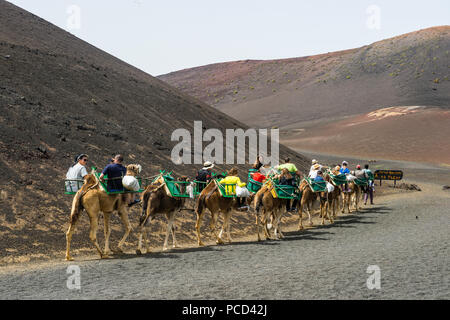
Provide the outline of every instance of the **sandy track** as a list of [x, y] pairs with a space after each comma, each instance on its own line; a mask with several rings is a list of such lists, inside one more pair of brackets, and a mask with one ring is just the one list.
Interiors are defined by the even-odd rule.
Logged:
[[[366, 208], [363, 212], [342, 217], [333, 224], [301, 232], [287, 232], [284, 241], [252, 242], [240, 242], [229, 245], [177, 250], [169, 253], [154, 253], [139, 257], [127, 255], [119, 259], [64, 263], [28, 271], [15, 271], [0, 275], [0, 298], [5, 299], [228, 299], [316, 299], [331, 298], [342, 299], [393, 298], [450, 299], [450, 264], [448, 245], [450, 195], [436, 187], [431, 187], [433, 192], [415, 193], [384, 197], [376, 206]], [[81, 271], [81, 290], [69, 290], [66, 285], [67, 277], [67, 265], [78, 264]], [[366, 271], [369, 265], [378, 265], [381, 269], [381, 290], [369, 290], [365, 284], [369, 275]]]

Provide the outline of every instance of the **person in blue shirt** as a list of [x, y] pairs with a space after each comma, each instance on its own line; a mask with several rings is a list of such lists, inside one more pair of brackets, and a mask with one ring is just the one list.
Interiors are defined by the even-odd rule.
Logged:
[[348, 167], [348, 162], [344, 161], [342, 162], [342, 166], [340, 170], [340, 173], [346, 174], [350, 174], [350, 171]]
[[103, 170], [99, 178], [102, 182], [104, 175], [108, 175], [107, 190], [110, 191], [123, 191], [122, 179], [126, 174], [127, 170], [122, 164], [123, 160], [123, 156], [119, 154], [113, 158], [114, 160], [113, 164], [108, 164]]
[[314, 180], [314, 182], [319, 182], [324, 181], [322, 170], [321, 172], [320, 169], [317, 173], [317, 175]]
[[[350, 171], [348, 167], [348, 163], [347, 161], [343, 161], [342, 164], [342, 168], [341, 166], [340, 173], [343, 174], [350, 174]], [[345, 184], [341, 186], [344, 193], [349, 191], [347, 182]]]

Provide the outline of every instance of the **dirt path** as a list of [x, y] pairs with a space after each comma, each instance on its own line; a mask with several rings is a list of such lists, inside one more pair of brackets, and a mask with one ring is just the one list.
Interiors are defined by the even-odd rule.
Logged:
[[[340, 217], [335, 223], [298, 232], [294, 225], [285, 227], [285, 240], [279, 241], [254, 242], [254, 234], [228, 245], [184, 248], [165, 253], [157, 252], [138, 257], [131, 251], [117, 259], [100, 260], [95, 256], [78, 256], [75, 262], [50, 261], [43, 263], [2, 268], [0, 275], [0, 298], [5, 299], [329, 299], [450, 299], [449, 217], [450, 191], [442, 191], [442, 184], [449, 183], [448, 169], [403, 163], [396, 166], [405, 170], [410, 181], [420, 183], [423, 192], [397, 193], [376, 198], [376, 205], [367, 207], [361, 212]], [[381, 289], [368, 290], [366, 283], [368, 277], [367, 268], [374, 265], [380, 268]], [[80, 268], [80, 289], [68, 289], [67, 282], [69, 275], [66, 270], [71, 264]], [[377, 162], [381, 168], [384, 162]]]
[[[450, 263], [448, 245], [450, 195], [432, 186], [425, 193], [412, 193], [385, 197], [373, 207], [368, 207], [359, 213], [342, 217], [333, 224], [300, 232], [286, 232], [286, 239], [282, 241], [252, 242], [239, 242], [219, 247], [188, 248], [166, 253], [154, 253], [140, 257], [125, 255], [122, 259], [96, 260], [52, 264], [25, 271], [9, 271], [0, 275], [0, 298], [5, 299], [209, 299], [325, 299], [407, 298], [450, 299]], [[369, 276], [366, 272], [369, 265], [378, 265], [381, 270], [381, 290], [369, 290], [365, 283]], [[81, 272], [81, 290], [69, 290], [66, 284], [68, 278], [67, 269], [68, 265], [78, 265]]]

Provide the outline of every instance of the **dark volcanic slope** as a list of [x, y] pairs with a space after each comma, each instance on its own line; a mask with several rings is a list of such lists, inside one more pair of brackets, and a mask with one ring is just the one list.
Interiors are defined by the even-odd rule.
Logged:
[[[143, 176], [152, 176], [159, 168], [174, 169], [176, 173], [192, 174], [198, 166], [174, 166], [170, 160], [170, 153], [175, 142], [170, 141], [171, 133], [177, 128], [192, 129], [194, 120], [202, 120], [204, 128], [246, 128], [246, 126], [200, 101], [186, 95], [157, 79], [84, 42], [49, 23], [5, 1], [0, 1], [0, 176], [0, 247], [8, 246], [22, 249], [21, 245], [32, 247], [33, 242], [45, 237], [63, 243], [64, 235], [62, 231], [67, 221], [71, 197], [63, 195], [63, 180], [75, 154], [85, 152], [90, 155], [91, 165], [104, 166], [111, 155], [119, 152], [123, 154], [127, 163], [141, 163], [144, 169]], [[287, 148], [280, 146], [281, 156], [290, 154], [300, 167], [305, 168], [307, 160]], [[245, 175], [243, 165], [241, 173]]]
[[418, 31], [381, 41], [359, 48], [350, 50], [292, 59], [260, 61], [249, 60], [215, 64], [180, 71], [160, 76], [159, 78], [218, 108], [228, 114], [252, 126], [287, 125], [305, 121], [366, 113], [382, 107], [412, 105], [450, 107], [450, 26], [441, 26]]

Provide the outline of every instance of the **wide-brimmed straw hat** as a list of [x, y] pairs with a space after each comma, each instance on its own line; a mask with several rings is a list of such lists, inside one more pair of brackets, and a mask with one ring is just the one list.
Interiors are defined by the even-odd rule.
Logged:
[[211, 169], [215, 166], [214, 165], [212, 162], [208, 161], [206, 161], [203, 165], [203, 169]]
[[312, 162], [313, 165], [319, 162], [315, 159], [313, 159]]
[[320, 166], [317, 162], [315, 165], [314, 163], [313, 170], [317, 170], [321, 167]]

